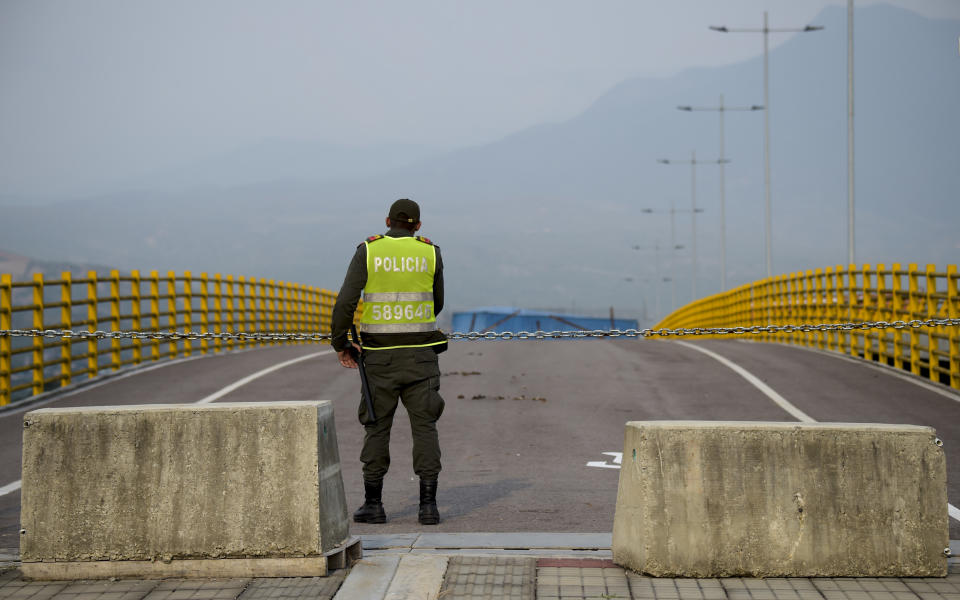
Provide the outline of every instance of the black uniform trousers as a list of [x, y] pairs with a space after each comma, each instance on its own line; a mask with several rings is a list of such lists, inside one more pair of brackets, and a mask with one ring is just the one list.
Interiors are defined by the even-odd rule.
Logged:
[[441, 469], [439, 440], [436, 424], [444, 409], [444, 401], [439, 393], [440, 374], [437, 354], [431, 347], [369, 350], [364, 353], [365, 368], [377, 418], [376, 423], [367, 423], [367, 410], [362, 395], [358, 416], [365, 429], [364, 442], [360, 457], [363, 467], [363, 476], [365, 481], [378, 481], [383, 479], [390, 465], [389, 440], [398, 399], [403, 402], [410, 419], [413, 444], [412, 451], [414, 472], [423, 480], [436, 480]]

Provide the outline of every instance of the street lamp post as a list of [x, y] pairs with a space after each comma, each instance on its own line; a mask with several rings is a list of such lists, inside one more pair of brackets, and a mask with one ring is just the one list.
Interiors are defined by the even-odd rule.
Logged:
[[[660, 316], [660, 286], [661, 282], [660, 267], [660, 245], [659, 240], [654, 243], [653, 248], [655, 252], [655, 313], [658, 319]], [[637, 245], [633, 245], [631, 249], [638, 251], [650, 248]], [[630, 281], [633, 279], [628, 277], [627, 280]], [[647, 281], [645, 278], [643, 281]]]
[[[661, 283], [675, 282], [675, 270], [676, 266], [671, 253], [684, 248], [683, 245], [675, 244], [671, 238], [671, 246], [670, 250], [671, 254], [670, 261], [671, 276], [661, 276], [661, 267], [660, 252], [663, 248], [658, 239], [652, 248], [655, 253], [655, 313], [658, 321], [663, 317], [661, 310]], [[652, 249], [648, 246], [633, 245], [632, 249], [638, 251]], [[675, 284], [672, 290], [672, 302], [671, 311], [676, 308], [675, 291]], [[647, 208], [640, 211], [645, 213], [666, 212]], [[626, 281], [632, 281], [632, 278], [627, 276]], [[649, 281], [645, 279], [642, 281]]]
[[822, 26], [807, 25], [802, 28], [770, 28], [768, 24], [768, 13], [764, 11], [763, 29], [749, 28], [729, 28], [725, 26], [709, 26], [711, 30], [726, 33], [763, 33], [764, 61], [764, 72], [763, 76], [764, 96], [764, 146], [765, 211], [765, 252], [766, 274], [767, 278], [772, 277], [772, 241], [770, 151], [770, 111], [769, 88], [769, 51], [768, 38], [770, 33], [778, 33], [809, 32], [823, 30]]
[[855, 251], [854, 202], [855, 198], [854, 159], [854, 48], [853, 41], [854, 0], [848, 0], [847, 12], [848, 28], [848, 129], [848, 264], [855, 264]]
[[692, 241], [692, 300], [696, 300], [697, 258], [696, 229], [696, 214], [704, 211], [696, 207], [696, 164], [723, 164], [723, 162], [730, 162], [726, 159], [708, 160], [697, 160], [695, 151], [692, 151], [691, 160], [658, 159], [658, 163], [667, 165], [676, 164], [691, 164], [691, 207], [690, 211], [691, 215]]
[[[670, 262], [671, 276], [668, 278], [662, 278], [664, 282], [671, 281], [671, 311], [675, 309], [677, 305], [676, 300], [676, 265], [675, 254], [676, 250], [684, 249], [684, 245], [676, 244], [675, 237], [674, 217], [676, 212], [685, 212], [687, 211], [675, 209], [675, 202], [671, 198], [671, 208], [666, 211], [658, 210], [650, 208], [642, 208], [640, 212], [649, 214], [654, 213], [669, 213], [671, 225], [670, 230]], [[641, 248], [638, 246], [634, 246], [635, 251]], [[702, 212], [702, 208], [697, 210]]]
[[724, 106], [724, 97], [721, 93], [718, 107], [710, 107], [677, 106], [678, 110], [691, 112], [698, 111], [715, 111], [719, 112], [720, 138], [720, 213], [721, 235], [721, 291], [726, 291], [727, 287], [726, 278], [726, 254], [725, 199], [725, 151], [724, 132], [725, 128], [724, 117], [726, 111], [750, 111], [763, 110], [763, 106], [754, 105], [750, 106]]

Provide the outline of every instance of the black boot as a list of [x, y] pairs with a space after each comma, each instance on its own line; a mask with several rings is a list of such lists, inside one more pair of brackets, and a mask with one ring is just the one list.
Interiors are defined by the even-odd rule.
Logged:
[[428, 481], [420, 479], [420, 499], [418, 519], [420, 524], [429, 525], [434, 525], [440, 523], [440, 518], [436, 502], [437, 480]]
[[386, 518], [382, 502], [382, 488], [383, 484], [382, 480], [374, 482], [364, 480], [365, 498], [365, 502], [353, 515], [353, 521], [360, 523], [386, 523]]

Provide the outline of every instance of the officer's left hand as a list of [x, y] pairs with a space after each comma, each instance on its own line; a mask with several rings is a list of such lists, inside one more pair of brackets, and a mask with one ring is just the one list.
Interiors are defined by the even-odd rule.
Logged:
[[[358, 366], [353, 354], [349, 349], [345, 349], [337, 352], [340, 364], [344, 367], [356, 369]], [[358, 354], [362, 350], [355, 342], [352, 346]]]

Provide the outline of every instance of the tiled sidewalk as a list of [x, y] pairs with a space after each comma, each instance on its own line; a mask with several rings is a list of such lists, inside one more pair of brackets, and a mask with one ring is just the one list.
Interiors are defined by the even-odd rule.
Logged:
[[[450, 557], [439, 589], [429, 590], [423, 600], [589, 600], [611, 599], [674, 600], [960, 600], [960, 563], [951, 558], [950, 574], [944, 578], [772, 578], [673, 579], [644, 577], [615, 566], [607, 557], [585, 557], [582, 549], [565, 554], [543, 549], [515, 553], [503, 548], [474, 548], [457, 550], [451, 547], [451, 541], [462, 543], [469, 540], [459, 536], [440, 540], [444, 544], [428, 548], [425, 542], [419, 547], [413, 541], [399, 549], [399, 556], [429, 555]], [[47, 600], [53, 598], [72, 600], [237, 600], [308, 598], [334, 600], [350, 570], [333, 571], [329, 577], [188, 580], [182, 579], [55, 582], [28, 582], [21, 579], [15, 554], [0, 552], [0, 600]]]
[[538, 566], [536, 581], [537, 597], [550, 599], [561, 598], [630, 598], [630, 591], [627, 576], [624, 570], [611, 564], [589, 567], [557, 566]]
[[960, 600], [960, 572], [950, 574], [946, 578], [920, 579], [834, 578], [782, 578], [760, 579], [736, 578], [712, 579], [684, 579], [652, 578], [625, 571], [621, 568], [606, 566], [580, 567], [541, 567], [537, 568], [536, 596], [538, 600], [636, 599], [649, 600], [659, 599], [666, 600]]
[[535, 581], [537, 577], [536, 557], [481, 557], [455, 556], [450, 558], [444, 580], [438, 595], [445, 600], [479, 600], [484, 599], [525, 600], [534, 598]]
[[11, 569], [0, 574], [0, 600], [46, 600], [55, 598], [65, 600], [248, 600], [308, 598], [320, 600], [331, 600], [344, 580], [347, 571], [334, 571], [329, 577], [293, 578], [223, 579], [186, 580], [182, 579], [55, 582], [26, 582], [21, 579], [17, 570]]

